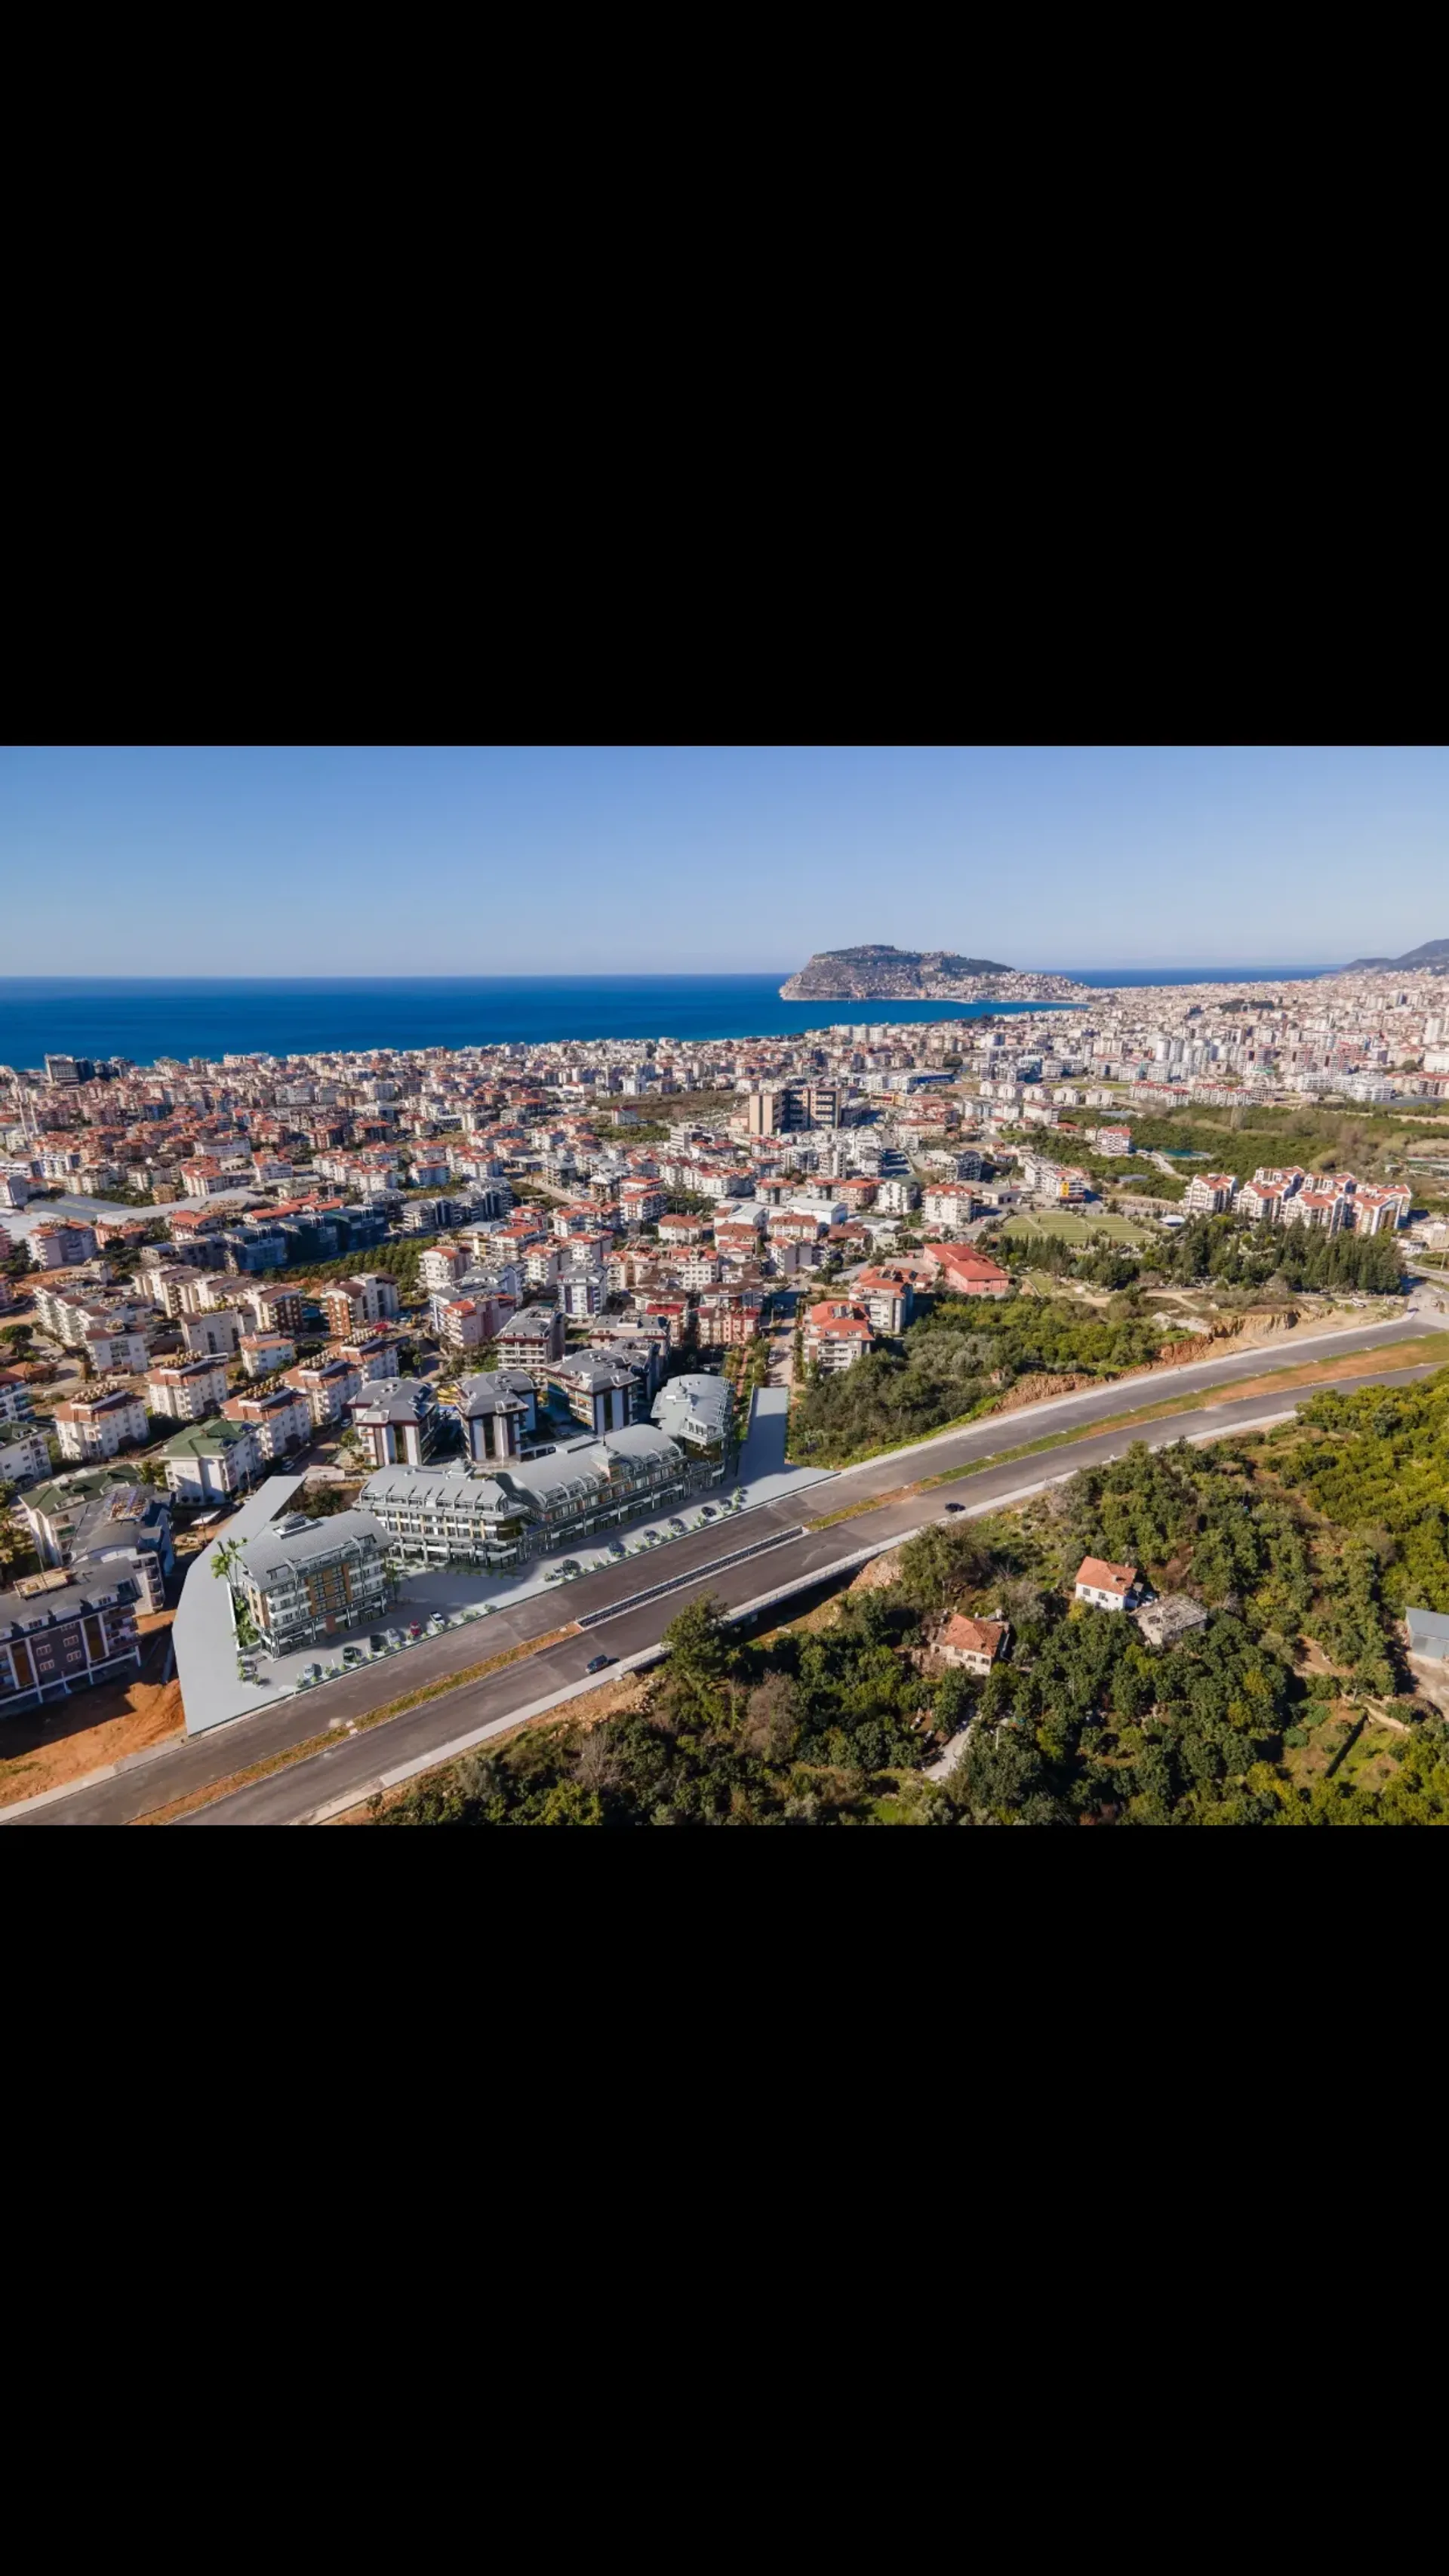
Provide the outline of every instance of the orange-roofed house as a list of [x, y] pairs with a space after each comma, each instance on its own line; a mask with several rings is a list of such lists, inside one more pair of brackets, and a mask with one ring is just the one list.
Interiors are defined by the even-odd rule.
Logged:
[[803, 1338], [805, 1361], [831, 1373], [845, 1370], [870, 1353], [876, 1334], [864, 1306], [827, 1300], [808, 1309]]
[[936, 1651], [947, 1663], [985, 1678], [1003, 1650], [1009, 1631], [1008, 1622], [977, 1620], [958, 1613], [945, 1623], [936, 1640]]
[[938, 1285], [957, 1294], [1002, 1299], [1011, 1293], [1011, 1280], [1008, 1273], [973, 1247], [934, 1242], [923, 1248], [938, 1263]]
[[1125, 1611], [1135, 1606], [1141, 1589], [1138, 1569], [1133, 1566], [1116, 1564], [1088, 1556], [1083, 1559], [1075, 1580], [1075, 1598], [1096, 1607], [1111, 1611]]

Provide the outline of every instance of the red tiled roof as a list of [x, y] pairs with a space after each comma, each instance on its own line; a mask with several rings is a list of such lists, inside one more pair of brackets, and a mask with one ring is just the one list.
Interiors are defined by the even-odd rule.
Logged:
[[1138, 1570], [1135, 1566], [1115, 1564], [1088, 1556], [1083, 1559], [1075, 1579], [1076, 1583], [1100, 1590], [1125, 1592], [1137, 1584]]
[[958, 1613], [947, 1622], [941, 1633], [940, 1643], [966, 1651], [994, 1657], [1005, 1633], [1004, 1623], [990, 1621], [979, 1621]]

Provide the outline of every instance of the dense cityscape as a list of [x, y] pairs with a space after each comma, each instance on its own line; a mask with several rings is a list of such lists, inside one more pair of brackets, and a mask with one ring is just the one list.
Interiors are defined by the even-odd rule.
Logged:
[[[477, 1624], [511, 1618], [509, 1659], [631, 1618], [673, 1638], [664, 1676], [708, 1649], [716, 1602], [768, 1596], [803, 1547], [797, 1593], [825, 1579], [813, 1493], [861, 1477], [860, 1524], [834, 1536], [850, 1619], [869, 1621], [875, 1558], [917, 1593], [941, 1509], [917, 1508], [854, 1568], [869, 1499], [904, 1510], [895, 1453], [940, 1443], [940, 1475], [1025, 1437], [1122, 1416], [1121, 1379], [1164, 1371], [1185, 1402], [1298, 1357], [1349, 1376], [1370, 1368], [1386, 1335], [1415, 1344], [1406, 1382], [1434, 1376], [1415, 1339], [1449, 1322], [1435, 1277], [1449, 1247], [1449, 1003], [1442, 971], [1374, 967], [1275, 984], [1136, 986], [907, 1024], [858, 1014], [787, 1039], [611, 1039], [136, 1062], [61, 1054], [0, 1072], [0, 1711], [31, 1747], [0, 1773], [17, 1810], [66, 1794], [40, 1758], [53, 1710], [94, 1691], [103, 1751], [128, 1759], [285, 1713], [300, 1761], [320, 1728], [353, 1737], [397, 1696], [392, 1660], [440, 1692], [478, 1672]], [[1023, 1686], [1030, 1615], [1016, 1553], [953, 1533], [959, 1577], [941, 1599], [910, 1601], [870, 1767], [914, 1770], [947, 1810], [984, 1756], [976, 1700]], [[1209, 1626], [1204, 1586], [1155, 1582], [1122, 1546], [1084, 1552], [1066, 1592], [1161, 1650]], [[1399, 1647], [1435, 1706], [1449, 1592], [1408, 1611]], [[469, 1812], [513, 1821], [513, 1773], [496, 1759]], [[797, 1783], [774, 1807], [809, 1822], [832, 1798]], [[367, 1789], [387, 1815], [459, 1790], [384, 1791]], [[247, 1767], [237, 1748], [210, 1775], [227, 1785]], [[725, 1579], [700, 1605], [696, 1564]], [[779, 1674], [751, 1680], [773, 1707]], [[584, 1680], [621, 1659], [586, 1656]], [[316, 1721], [290, 1715], [315, 1690]]]

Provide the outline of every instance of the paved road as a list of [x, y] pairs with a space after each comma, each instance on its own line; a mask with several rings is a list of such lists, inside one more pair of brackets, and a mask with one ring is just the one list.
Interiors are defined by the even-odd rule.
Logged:
[[[0, 1817], [9, 1826], [122, 1823], [316, 1737], [334, 1720], [355, 1720], [384, 1700], [446, 1676], [640, 1590], [643, 1580], [701, 1573], [734, 1548], [798, 1527], [812, 1512], [823, 1515], [1051, 1433], [1069, 1430], [1172, 1396], [1222, 1388], [1298, 1357], [1292, 1345], [1208, 1361], [1036, 1406], [868, 1463], [815, 1488], [752, 1512], [726, 1529], [704, 1529], [660, 1552], [646, 1576], [637, 1559], [574, 1583], [565, 1602], [554, 1590], [533, 1596], [485, 1623], [424, 1642], [405, 1655], [171, 1748], [48, 1805]], [[318, 1803], [353, 1775], [340, 1765], [360, 1757], [363, 1771], [394, 1765], [483, 1721], [469, 1713], [483, 1693], [492, 1712], [529, 1704], [580, 1675], [594, 1652], [627, 1655], [654, 1641], [689, 1594], [673, 1594], [569, 1639], [505, 1672], [350, 1739], [286, 1775], [305, 1780], [323, 1766], [329, 1781], [295, 1800], [298, 1813]], [[709, 1581], [709, 1588], [730, 1606], [755, 1597], [799, 1571], [824, 1570], [841, 1555], [938, 1515], [940, 1497], [917, 1497], [791, 1543]], [[1305, 1360], [1382, 1347], [1423, 1333], [1422, 1320], [1351, 1329], [1300, 1345]], [[1274, 1400], [1261, 1396], [1149, 1427], [1135, 1435], [1159, 1443], [1271, 1411]], [[970, 1500], [1000, 1499], [1056, 1469], [1048, 1452], [1044, 1463], [1028, 1461], [972, 1479]], [[1125, 1445], [1120, 1437], [1072, 1444], [1071, 1469]], [[207, 1811], [219, 1821], [251, 1820], [239, 1811], [247, 1790]], [[280, 1780], [262, 1784], [288, 1806]], [[1374, 1377], [1399, 1382], [1389, 1368]]]
[[[463, 1687], [443, 1699], [338, 1745], [206, 1808], [189, 1821], [201, 1826], [294, 1824], [349, 1790], [363, 1797], [377, 1784], [379, 1774], [447, 1746], [476, 1727], [505, 1719], [584, 1677], [588, 1658], [604, 1649], [621, 1660], [649, 1649], [684, 1602], [700, 1596], [693, 1588], [620, 1615], [503, 1673]], [[812, 1529], [768, 1553], [713, 1576], [704, 1568], [698, 1583], [726, 1608], [737, 1608], [787, 1584], [826, 1575], [845, 1558], [941, 1518], [945, 1495], [906, 1496], [831, 1528]], [[1248, 1396], [1128, 1432], [1108, 1433], [1072, 1444], [1070, 1450], [983, 1471], [960, 1490], [973, 1508], [1020, 1499], [1047, 1482], [1123, 1453], [1135, 1438], [1157, 1447], [1185, 1437], [1226, 1435], [1235, 1425], [1285, 1416], [1294, 1410], [1294, 1392], [1286, 1389], [1280, 1397]], [[1373, 1383], [1405, 1384], [1433, 1372], [1423, 1367], [1374, 1373]]]

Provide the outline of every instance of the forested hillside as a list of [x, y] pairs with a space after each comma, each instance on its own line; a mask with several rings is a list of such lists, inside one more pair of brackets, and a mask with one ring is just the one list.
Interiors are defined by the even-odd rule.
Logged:
[[[1316, 1397], [1299, 1425], [1202, 1450], [1132, 1451], [1121, 1462], [1084, 1472], [1018, 1514], [930, 1528], [904, 1547], [894, 1583], [848, 1594], [819, 1620], [754, 1643], [698, 1604], [673, 1623], [669, 1653], [636, 1711], [596, 1726], [539, 1729], [422, 1787], [380, 1818], [385, 1824], [937, 1824], [1146, 1825], [1420, 1824], [1449, 1822], [1449, 1730], [1412, 1690], [1396, 1622], [1406, 1600], [1449, 1607], [1449, 1370], [1419, 1389]], [[1131, 1619], [1074, 1604], [1069, 1587], [1084, 1552], [1138, 1564], [1160, 1592], [1179, 1591], [1203, 1605], [1207, 1623], [1164, 1651], [1150, 1648]], [[941, 1666], [929, 1649], [942, 1615], [956, 1608], [1009, 1620], [1012, 1648], [984, 1684]], [[940, 1786], [921, 1777], [946, 1740], [967, 1729], [963, 1758]]]

